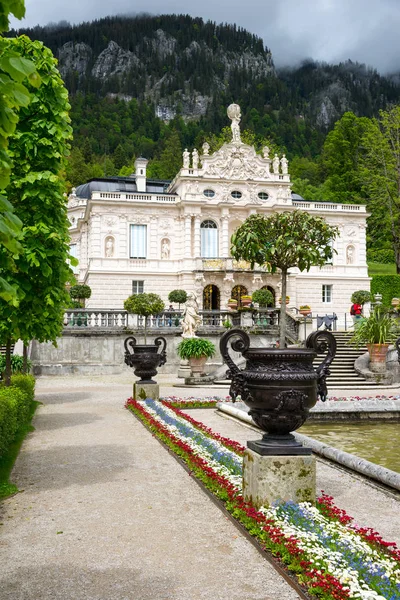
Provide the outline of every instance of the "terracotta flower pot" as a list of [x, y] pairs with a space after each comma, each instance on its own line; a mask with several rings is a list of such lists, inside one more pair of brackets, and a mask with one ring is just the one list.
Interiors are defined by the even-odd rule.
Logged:
[[370, 369], [375, 372], [382, 373], [386, 372], [386, 359], [388, 351], [389, 344], [367, 344], [367, 346], [370, 358]]
[[207, 360], [207, 356], [203, 356], [198, 358], [193, 357], [189, 358], [189, 364], [191, 369], [192, 375], [200, 375], [204, 373], [204, 367]]

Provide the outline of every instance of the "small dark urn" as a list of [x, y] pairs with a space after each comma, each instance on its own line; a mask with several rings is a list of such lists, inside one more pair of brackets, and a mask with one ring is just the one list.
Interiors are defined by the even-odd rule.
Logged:
[[[137, 345], [136, 340], [132, 335], [124, 340], [125, 354], [125, 363], [134, 369], [135, 375], [140, 378], [140, 383], [157, 383], [151, 378], [157, 374], [157, 368], [166, 363], [166, 341], [164, 337], [159, 337], [154, 340], [154, 344], [146, 345]], [[162, 347], [160, 352], [157, 351], [161, 345]]]
[[[257, 425], [266, 432], [261, 440], [247, 442], [247, 447], [262, 455], [298, 455], [311, 454], [311, 449], [302, 446], [291, 433], [303, 425], [307, 418], [310, 409], [316, 404], [318, 397], [324, 402], [327, 397], [326, 377], [330, 374], [329, 367], [336, 353], [336, 340], [331, 333], [323, 331], [313, 332], [307, 339], [305, 348], [272, 349], [266, 348], [250, 348], [250, 338], [242, 329], [232, 329], [224, 334], [220, 341], [220, 349], [222, 357], [229, 367], [229, 373], [232, 378], [230, 392], [234, 402], [239, 394], [243, 402], [250, 408], [249, 413]], [[240, 371], [229, 354], [228, 340], [233, 351], [241, 353], [246, 360], [246, 368]], [[312, 367], [317, 354], [326, 354], [325, 358], [317, 368]]]

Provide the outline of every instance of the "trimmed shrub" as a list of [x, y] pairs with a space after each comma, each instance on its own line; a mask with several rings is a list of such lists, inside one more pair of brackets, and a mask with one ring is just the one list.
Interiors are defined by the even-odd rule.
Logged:
[[371, 300], [371, 294], [369, 291], [363, 290], [354, 291], [351, 297], [351, 302], [354, 304], [358, 304], [363, 305]]
[[[11, 373], [21, 373], [23, 368], [23, 357], [20, 355], [11, 355]], [[0, 354], [0, 373], [3, 373], [5, 371], [6, 363], [6, 359], [5, 355]], [[28, 359], [27, 363], [28, 371], [31, 369], [32, 365], [31, 361]]]
[[18, 431], [27, 423], [30, 416], [34, 394], [35, 380], [33, 376], [27, 375], [13, 375], [11, 379], [11, 387], [0, 386], [0, 459], [6, 454]]
[[273, 306], [274, 302], [274, 298], [272, 293], [270, 290], [264, 289], [259, 289], [255, 291], [254, 291], [252, 295], [252, 301], [259, 304], [260, 307], [264, 307]]
[[171, 302], [178, 303], [179, 305], [186, 302], [187, 300], [187, 293], [185, 290], [177, 289], [171, 291], [168, 296], [168, 300]]
[[33, 402], [35, 393], [35, 378], [33, 375], [15, 374], [11, 376], [11, 387], [15, 387], [21, 390], [28, 396], [29, 402]]
[[382, 304], [387, 307], [390, 307], [392, 298], [396, 297], [400, 297], [400, 275], [377, 275], [372, 278], [371, 283], [371, 291], [372, 301], [374, 295], [378, 293], [382, 295]]
[[367, 250], [367, 261], [370, 262], [385, 264], [390, 264], [395, 263], [395, 257], [394, 250], [390, 249], [382, 249], [378, 250]]

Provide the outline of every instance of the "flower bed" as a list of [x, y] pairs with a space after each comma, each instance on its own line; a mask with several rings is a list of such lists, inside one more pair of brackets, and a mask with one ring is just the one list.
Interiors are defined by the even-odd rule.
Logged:
[[218, 402], [232, 402], [231, 396], [223, 397], [213, 396], [201, 398], [193, 397], [182, 398], [175, 396], [170, 396], [168, 397], [163, 397], [161, 400], [168, 404], [168, 406], [180, 409], [201, 408], [215, 408]]
[[224, 503], [228, 511], [247, 528], [250, 533], [294, 574], [309, 593], [325, 600], [345, 600], [351, 598], [370, 600], [398, 600], [400, 596], [400, 552], [394, 544], [384, 542], [375, 531], [357, 526], [345, 512], [335, 506], [332, 498], [324, 494], [319, 498], [315, 507], [308, 503], [297, 504], [286, 502], [256, 510], [241, 496], [243, 446], [234, 441], [214, 433], [203, 424], [184, 414], [168, 402], [157, 402], [152, 400], [136, 401], [129, 399], [126, 405], [157, 437], [186, 462], [193, 474]]

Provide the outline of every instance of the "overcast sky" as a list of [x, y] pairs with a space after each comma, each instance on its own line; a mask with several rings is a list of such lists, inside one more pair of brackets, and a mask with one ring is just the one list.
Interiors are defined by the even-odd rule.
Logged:
[[306, 58], [336, 62], [350, 58], [354, 61], [364, 62], [383, 72], [400, 71], [400, 0], [244, 0], [236, 5], [230, 0], [135, 0], [66, 0], [25, 0], [26, 18], [21, 22], [13, 21], [13, 26], [23, 25], [28, 27], [66, 20], [72, 23], [77, 23], [116, 14], [145, 12], [155, 14], [185, 13], [221, 22], [235, 23], [262, 37], [265, 43], [272, 51], [275, 64], [279, 66], [296, 63]]

